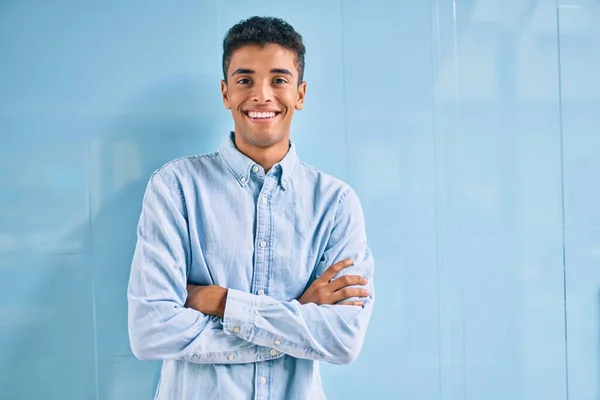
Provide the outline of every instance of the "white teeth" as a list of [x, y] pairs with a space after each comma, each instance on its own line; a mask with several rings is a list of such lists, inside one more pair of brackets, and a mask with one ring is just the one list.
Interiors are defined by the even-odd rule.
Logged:
[[254, 118], [271, 118], [275, 117], [276, 113], [274, 112], [259, 112], [251, 111], [249, 112], [248, 113], [249, 117]]

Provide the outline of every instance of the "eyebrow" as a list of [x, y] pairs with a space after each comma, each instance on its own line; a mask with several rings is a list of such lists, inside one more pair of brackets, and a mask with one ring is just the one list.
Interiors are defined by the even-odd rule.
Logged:
[[[255, 73], [255, 71], [250, 69], [241, 68], [237, 68], [231, 75], [232, 76], [244, 74], [251, 74]], [[293, 77], [293, 76], [292, 72], [287, 69], [279, 68], [274, 68], [276, 69], [271, 69], [271, 73], [281, 74], [288, 75]]]

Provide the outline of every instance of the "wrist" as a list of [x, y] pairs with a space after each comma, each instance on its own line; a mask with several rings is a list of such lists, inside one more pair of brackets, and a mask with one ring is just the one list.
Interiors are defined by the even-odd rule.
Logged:
[[214, 285], [213, 290], [214, 292], [209, 305], [210, 310], [207, 310], [207, 313], [213, 315], [218, 316], [222, 318], [224, 315], [226, 305], [226, 301], [228, 292], [228, 289]]
[[185, 306], [195, 309], [200, 312], [207, 315], [214, 315], [223, 317], [225, 308], [228, 290], [225, 288], [215, 285], [190, 285], [187, 286], [188, 292], [188, 297], [186, 300]]

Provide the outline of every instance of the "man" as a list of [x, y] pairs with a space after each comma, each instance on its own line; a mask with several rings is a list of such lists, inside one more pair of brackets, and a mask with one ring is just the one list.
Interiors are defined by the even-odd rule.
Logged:
[[164, 360], [156, 398], [169, 400], [216, 399], [270, 399], [275, 400], [324, 399], [318, 361], [340, 364], [352, 362], [360, 352], [374, 303], [373, 280], [373, 259], [367, 244], [363, 214], [359, 200], [350, 186], [299, 161], [290, 137], [290, 125], [294, 111], [302, 108], [307, 87], [303, 79], [305, 49], [300, 35], [281, 19], [252, 17], [232, 27], [224, 39], [222, 97], [226, 108], [232, 112], [235, 128], [219, 152], [174, 160], [156, 171], [149, 180], [138, 227], [138, 236], [128, 290], [130, 339], [134, 356], [146, 360]]

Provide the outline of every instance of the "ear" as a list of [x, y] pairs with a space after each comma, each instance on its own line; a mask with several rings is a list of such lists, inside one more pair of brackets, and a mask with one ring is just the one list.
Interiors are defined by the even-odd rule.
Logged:
[[303, 81], [298, 87], [296, 104], [295, 106], [296, 110], [301, 110], [303, 106], [304, 101], [306, 92], [306, 85], [307, 85], [306, 81]]
[[226, 109], [231, 109], [231, 105], [229, 100], [228, 91], [228, 87], [226, 82], [224, 81], [226, 80], [221, 80], [221, 89], [223, 102], [225, 106]]

